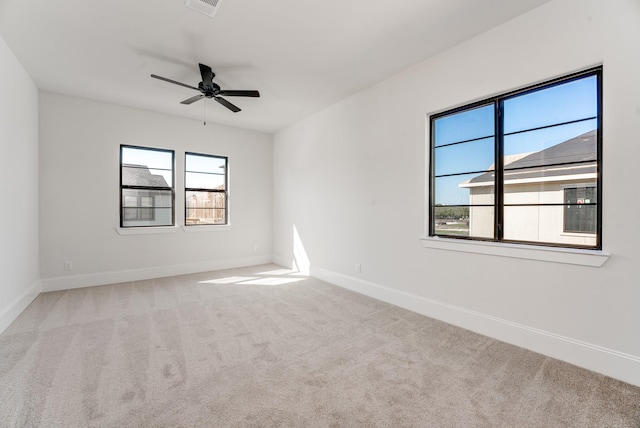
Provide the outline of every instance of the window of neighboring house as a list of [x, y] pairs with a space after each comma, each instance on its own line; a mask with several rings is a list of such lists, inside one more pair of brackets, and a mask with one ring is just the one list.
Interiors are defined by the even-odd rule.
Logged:
[[145, 196], [141, 195], [125, 196], [124, 199], [124, 212], [125, 220], [154, 220], [154, 213], [153, 209], [154, 205], [154, 196], [152, 195]]
[[120, 227], [169, 226], [174, 225], [174, 152], [169, 150], [121, 145], [120, 152]]
[[194, 153], [185, 153], [185, 225], [221, 225], [228, 224], [228, 200], [227, 187], [228, 157]]
[[591, 186], [583, 186], [579, 187], [564, 188], [564, 197], [566, 205], [564, 211], [564, 232], [571, 233], [583, 233], [594, 234], [596, 233], [597, 213], [595, 207], [592, 202], [596, 200], [596, 188]]
[[602, 69], [599, 67], [431, 116], [429, 235], [441, 237], [597, 249], [601, 248], [601, 152], [601, 81]]

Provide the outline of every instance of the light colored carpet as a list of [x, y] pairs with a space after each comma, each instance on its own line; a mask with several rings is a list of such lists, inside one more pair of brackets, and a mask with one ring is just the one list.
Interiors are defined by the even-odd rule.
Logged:
[[640, 388], [400, 309], [307, 277], [299, 276], [271, 265], [41, 294], [0, 337], [0, 426], [13, 427], [411, 427], [640, 427]]

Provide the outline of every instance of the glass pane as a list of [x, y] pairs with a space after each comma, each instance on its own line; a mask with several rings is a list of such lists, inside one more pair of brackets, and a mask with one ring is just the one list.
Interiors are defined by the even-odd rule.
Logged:
[[140, 208], [138, 209], [139, 215], [139, 219], [142, 220], [153, 220], [154, 218], [155, 212], [153, 208]]
[[492, 104], [484, 106], [438, 118], [433, 121], [434, 133], [435, 138], [434, 147], [438, 147], [444, 145], [469, 140], [494, 136], [494, 107]]
[[127, 186], [161, 187], [163, 188], [172, 187], [173, 179], [173, 175], [172, 171], [154, 169], [150, 169], [146, 166], [134, 165], [123, 166], [122, 167], [122, 185]]
[[435, 178], [435, 205], [480, 205], [485, 204], [492, 205], [494, 202], [494, 173], [492, 171], [485, 173], [466, 174], [444, 177]]
[[131, 185], [153, 187], [173, 187], [173, 151], [126, 147], [121, 147], [122, 159], [122, 185]]
[[504, 205], [522, 205], [526, 204], [530, 205], [545, 204], [563, 204], [563, 186], [567, 183], [560, 181], [556, 182], [552, 181], [550, 182], [536, 181], [517, 180], [506, 182], [504, 188]]
[[128, 207], [137, 207], [138, 205], [138, 197], [136, 196], [127, 196], [127, 194], [125, 193], [123, 206]]
[[494, 238], [494, 220], [495, 212], [493, 207], [485, 207], [471, 206], [469, 213], [469, 221], [470, 237], [488, 238], [490, 239]]
[[226, 198], [226, 194], [222, 192], [196, 192], [188, 191], [186, 194], [186, 215], [185, 222], [187, 225], [198, 224], [226, 224], [225, 212]]
[[597, 125], [594, 121], [584, 122], [522, 133], [508, 136], [504, 138], [505, 169], [510, 169], [542, 165], [549, 165], [574, 162], [595, 161], [597, 157], [597, 133], [595, 129]]
[[186, 172], [185, 179], [185, 188], [209, 189], [224, 190], [225, 188], [225, 177], [223, 173], [222, 175], [216, 174], [198, 173], [190, 172]]
[[138, 209], [136, 208], [124, 208], [123, 211], [123, 216], [124, 220], [137, 220], [138, 216]]
[[190, 154], [186, 154], [185, 161], [185, 168], [187, 172], [203, 172], [224, 174], [226, 166], [226, 158], [198, 155]]
[[[504, 206], [504, 240], [510, 240], [558, 244], [572, 246], [596, 246], [596, 238], [595, 234], [564, 232], [565, 221], [564, 217], [566, 208], [562, 205], [554, 206]], [[595, 231], [595, 215], [591, 221]], [[595, 214], [595, 206], [592, 209]]]
[[147, 208], [123, 208], [123, 227], [140, 226], [169, 226], [173, 225], [172, 213], [173, 209], [172, 207], [154, 207], [153, 209]]
[[494, 163], [494, 137], [487, 138], [470, 142], [435, 148], [434, 154], [435, 176], [459, 173], [481, 171], [487, 171]]
[[508, 133], [592, 117], [597, 116], [597, 76], [591, 76], [511, 98], [504, 101], [504, 132]]
[[436, 234], [440, 235], [469, 236], [469, 207], [457, 207], [439, 206], [434, 208], [434, 217]]
[[173, 199], [171, 191], [163, 190], [131, 189], [123, 189], [123, 211], [122, 216], [123, 222], [123, 226], [152, 226], [173, 225], [172, 215], [173, 211]]
[[187, 208], [224, 208], [226, 201], [226, 194], [223, 192], [206, 192], [186, 191], [186, 204]]
[[172, 190], [158, 190], [136, 189], [123, 189], [123, 205], [128, 207], [132, 206], [141, 207], [147, 207], [151, 206], [156, 207], [172, 207]]
[[564, 193], [565, 199], [564, 222], [564, 231], [572, 233], [596, 233], [597, 217], [597, 194], [596, 187], [592, 187], [580, 186], [581, 187], [565, 188]]
[[[153, 208], [126, 208], [122, 211], [124, 211], [124, 219], [132, 221], [145, 220], [153, 220], [154, 218], [155, 212]], [[137, 223], [134, 225], [138, 226], [141, 224]]]
[[494, 238], [494, 208], [473, 206], [469, 207], [445, 207], [435, 207], [434, 212], [434, 227], [436, 235], [459, 236], [485, 238]]
[[154, 205], [154, 200], [153, 196], [141, 196], [140, 199], [140, 206], [143, 207], [153, 207]]
[[152, 220], [155, 214], [153, 209], [154, 205], [154, 196], [140, 196], [140, 206], [142, 207], [139, 211], [141, 220]]
[[186, 217], [186, 225], [205, 225], [226, 224], [225, 213], [225, 209], [201, 209], [198, 211], [199, 217]]
[[169, 151], [150, 149], [126, 147], [122, 147], [122, 164], [125, 164], [143, 166], [151, 169], [172, 170], [173, 168], [173, 151]]

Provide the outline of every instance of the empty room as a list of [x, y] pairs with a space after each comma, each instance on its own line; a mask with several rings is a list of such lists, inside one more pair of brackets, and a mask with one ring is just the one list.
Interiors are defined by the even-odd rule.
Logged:
[[640, 0], [411, 0], [397, 2], [350, 0], [315, 2], [307, 0], [35, 1], [0, 0], [1, 257], [0, 262], [0, 427], [640, 427], [640, 200], [631, 190], [640, 153]]

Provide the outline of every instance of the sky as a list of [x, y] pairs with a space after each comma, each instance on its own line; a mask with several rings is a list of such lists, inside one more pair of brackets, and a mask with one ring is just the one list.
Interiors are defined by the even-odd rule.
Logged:
[[[509, 155], [536, 152], [550, 147], [597, 128], [597, 119], [592, 119], [538, 130], [526, 131], [530, 129], [594, 117], [597, 113], [596, 86], [598, 81], [594, 75], [567, 83], [505, 99], [504, 104], [504, 154]], [[494, 105], [490, 104], [467, 111], [435, 119], [435, 145], [436, 203], [451, 205], [469, 203], [469, 190], [458, 187], [461, 182], [482, 174], [494, 164]], [[440, 175], [472, 173], [468, 174], [437, 178]], [[474, 141], [447, 146], [449, 144], [470, 140]]]
[[[207, 156], [201, 156], [187, 155], [185, 160], [186, 168], [186, 187], [197, 188], [210, 188], [212, 189], [224, 184], [224, 166], [225, 162], [223, 158]], [[172, 170], [173, 158], [171, 152], [123, 147], [122, 152], [122, 163], [141, 165], [147, 166], [152, 174], [157, 175], [162, 175], [168, 183], [173, 183]]]

